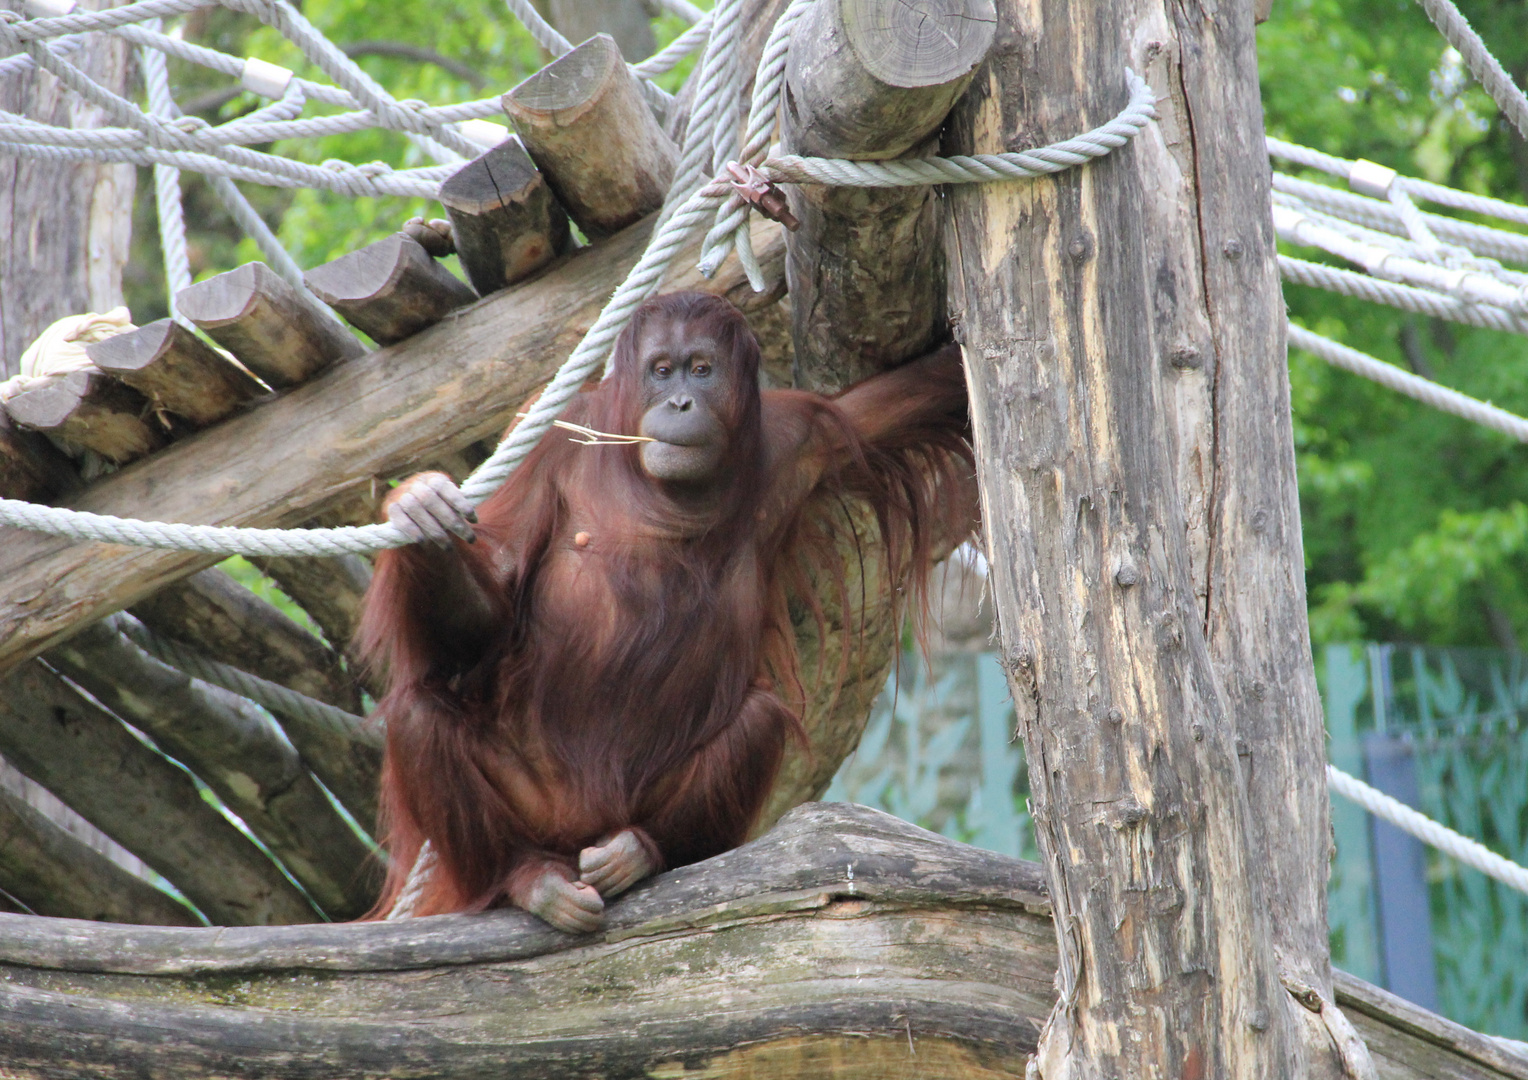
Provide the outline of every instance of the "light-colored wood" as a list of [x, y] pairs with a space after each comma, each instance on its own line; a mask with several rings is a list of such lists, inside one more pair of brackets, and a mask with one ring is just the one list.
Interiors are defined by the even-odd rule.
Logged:
[[[1039, 1077], [1194, 1076], [1237, 1078], [1333, 1075], [1329, 1038], [1320, 1049], [1281, 984], [1272, 922], [1283, 916], [1263, 891], [1264, 863], [1237, 753], [1235, 700], [1225, 693], [1208, 638], [1175, 454], [1173, 348], [1207, 324], [1204, 293], [1163, 284], [1163, 274], [1187, 265], [1195, 278], [1214, 276], [1226, 219], [1190, 200], [1189, 227], [1170, 226], [1154, 200], [1207, 166], [1195, 158], [1195, 137], [1236, 144], [1261, 134], [1236, 93], [1219, 86], [1218, 97], [1195, 99], [1192, 130], [1176, 97], [1160, 105], [1168, 119], [1100, 162], [1035, 183], [970, 185], [949, 190], [950, 307], [967, 360], [989, 557], [1002, 647], [1029, 762], [1034, 820], [1062, 935], [1059, 1005], [1040, 1044]], [[1177, 69], [1200, 61], [1160, 0], [1105, 5], [1045, 0], [1038, 6], [999, 2], [1001, 48], [951, 119], [946, 150], [976, 154], [1054, 141], [1104, 122], [1125, 103], [1127, 64], [1173, 90], [1202, 76]], [[1278, 400], [1245, 383], [1245, 409], [1275, 411]], [[1239, 287], [1270, 290], [1243, 304], [1277, 303], [1276, 281], [1257, 277]], [[1251, 62], [1215, 73], [1256, 86]], [[1250, 20], [1250, 9], [1227, 4], [1211, 20]], [[1239, 29], [1220, 31], [1220, 48], [1236, 42]], [[1148, 67], [1165, 53], [1172, 68]]]
[[0, 787], [0, 906], [19, 901], [34, 915], [138, 924], [195, 926], [200, 924], [191, 910], [74, 837], [11, 791]]
[[177, 309], [271, 387], [281, 389], [301, 383], [337, 361], [361, 356], [366, 348], [339, 322], [263, 263], [255, 261], [183, 289], [176, 297]]
[[599, 33], [521, 83], [502, 98], [503, 107], [525, 147], [569, 215], [590, 238], [606, 237], [660, 208], [673, 177], [678, 150], [656, 121], [612, 37]]
[[[837, 158], [878, 159], [928, 155], [937, 149], [937, 132], [991, 46], [996, 22], [990, 0], [942, 0], [914, 5], [900, 0], [822, 0], [807, 11], [793, 36], [782, 109], [781, 148], [789, 153]], [[944, 315], [943, 256], [939, 241], [940, 206], [930, 188], [867, 189], [790, 184], [789, 205], [802, 227], [790, 236], [787, 269], [792, 308], [798, 384], [825, 391], [838, 390], [928, 351], [947, 336]]]
[[[106, 312], [122, 303], [122, 270], [128, 259], [136, 172], [134, 165], [25, 158], [0, 155], [0, 315], [0, 379], [18, 373], [21, 354], [54, 320], [87, 312]], [[0, 110], [47, 124], [76, 130], [116, 126], [107, 112], [64, 87], [57, 79], [34, 66], [0, 77]], [[120, 95], [131, 95], [135, 76], [131, 45], [112, 34], [91, 35], [69, 59], [97, 84]], [[82, 12], [115, 6], [116, 0], [82, 0], [76, 10]], [[20, 11], [23, 5], [10, 3], [6, 7]]]
[[478, 299], [472, 289], [435, 261], [419, 243], [399, 232], [307, 272], [304, 278], [312, 292], [379, 344], [393, 344], [439, 321], [451, 312]]
[[78, 474], [67, 458], [42, 436], [17, 426], [0, 405], [0, 497], [33, 501], [45, 501], [79, 484]]
[[206, 783], [268, 848], [331, 919], [358, 918], [374, 904], [379, 881], [369, 848], [337, 813], [292, 746], [263, 712], [238, 696], [198, 682], [150, 656], [104, 623], [98, 623], [46, 653], [45, 660], [114, 714], [152, 737], [158, 746]]
[[161, 319], [129, 332], [112, 336], [86, 346], [87, 355], [97, 367], [141, 393], [155, 409], [172, 412], [198, 427], [205, 427], [226, 417], [245, 403], [265, 392], [258, 380], [202, 342], [195, 334], [169, 319]]
[[[646, 222], [576, 256], [516, 290], [483, 301], [406, 341], [337, 367], [265, 406], [174, 444], [163, 452], [97, 482], [66, 504], [78, 509], [156, 520], [293, 527], [350, 498], [375, 491], [377, 480], [415, 471], [419, 463], [500, 434], [523, 401], [552, 375], [639, 256], [650, 230]], [[3, 527], [0, 540], [0, 671], [66, 638], [73, 629], [128, 605], [217, 560], [194, 554], [84, 543]], [[668, 288], [700, 288], [732, 298], [747, 313], [755, 296], [732, 259], [709, 281], [694, 270], [698, 245], [678, 254]], [[766, 221], [756, 225], [755, 242], [770, 279], [780, 279], [784, 247], [779, 226]]]
[[554, 197], [545, 180], [517, 138], [510, 138], [466, 165], [442, 184], [439, 196], [451, 223], [455, 249], [473, 287], [481, 297], [505, 288], [541, 269], [569, 249], [572, 242], [566, 214]]
[[262, 852], [200, 796], [188, 775], [138, 740], [117, 720], [93, 704], [40, 662], [29, 663], [0, 679], [0, 749], [15, 767], [65, 801], [70, 807], [176, 885], [213, 922], [234, 925], [310, 922], [318, 917], [310, 905]]
[[[123, 929], [17, 915], [0, 915], [0, 1041], [13, 1071], [92, 1076], [150, 1073], [164, 1080], [205, 1076], [354, 1078], [419, 1074], [439, 1078], [521, 1075], [552, 1079], [605, 1075], [738, 1080], [993, 1080], [1022, 1076], [1039, 1025], [1054, 1001], [1055, 938], [1039, 867], [957, 844], [868, 809], [817, 803], [792, 812], [769, 836], [718, 858], [662, 875], [611, 904], [601, 933], [569, 938], [517, 910], [342, 926], [210, 929]], [[1381, 1080], [1528, 1080], [1528, 1059], [1346, 976], [1338, 990], [1367, 1037], [1387, 1048], [1377, 1059]]]

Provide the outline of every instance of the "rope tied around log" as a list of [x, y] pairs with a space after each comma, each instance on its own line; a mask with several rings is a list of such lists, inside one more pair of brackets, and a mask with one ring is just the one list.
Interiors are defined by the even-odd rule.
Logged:
[[[1018, 153], [882, 162], [766, 155], [778, 112], [792, 29], [815, 0], [794, 0], [773, 28], [758, 64], [744, 145], [736, 147], [736, 117], [722, 103], [738, 96], [741, 74], [736, 56], [742, 47], [741, 0], [720, 0], [711, 15], [710, 42], [703, 57], [695, 112], [686, 136], [684, 152], [659, 225], [642, 256], [531, 409], [461, 488], [475, 506], [497, 489], [554, 424], [569, 401], [606, 358], [637, 307], [655, 293], [675, 256], [703, 223], [713, 221], [702, 248], [701, 270], [710, 277], [731, 250], [735, 251], [755, 291], [766, 287], [748, 237], [749, 202], [732, 186], [733, 168], [753, 166], [767, 181], [881, 187], [1008, 181], [1058, 173], [1107, 155], [1139, 134], [1156, 115], [1155, 96], [1143, 78], [1126, 68], [1128, 105], [1105, 125], [1063, 142]], [[411, 542], [389, 523], [317, 529], [250, 528], [143, 521], [0, 498], [0, 523], [69, 538], [219, 555], [322, 556], [371, 553]], [[176, 155], [170, 164], [194, 150], [217, 175], [224, 164], [271, 168], [240, 147], [210, 144], [101, 90], [40, 42], [50, 34], [36, 32], [40, 23], [61, 24], [70, 17], [9, 24], [0, 34], [29, 51], [35, 63], [62, 76], [77, 90], [135, 126], [132, 146], [115, 152], [154, 164], [164, 154]], [[399, 127], [460, 147], [461, 136], [448, 137], [437, 111], [409, 110], [389, 96], [283, 0], [221, 0], [229, 6], [251, 12], [292, 38], [354, 100]], [[188, 0], [154, 0], [133, 7], [159, 16], [198, 5]], [[554, 53], [559, 43], [529, 19], [530, 5], [511, 0], [510, 5]], [[386, 179], [385, 166], [375, 169], [336, 162], [346, 174], [371, 182]], [[290, 177], [327, 168], [290, 163]], [[125, 25], [111, 20], [90, 19], [81, 26]], [[106, 136], [119, 140], [128, 133], [117, 129]]]

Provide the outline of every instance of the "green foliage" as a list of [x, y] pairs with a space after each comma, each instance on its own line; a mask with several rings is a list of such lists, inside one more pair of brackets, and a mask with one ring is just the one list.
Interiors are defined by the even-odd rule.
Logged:
[[[1317, 641], [1410, 639], [1445, 644], [1509, 644], [1528, 631], [1528, 593], [1520, 586], [1528, 567], [1528, 448], [1291, 351], [1290, 371], [1313, 634]], [[1262, 90], [1269, 133], [1343, 157], [1372, 159], [1411, 175], [1521, 203], [1528, 188], [1528, 151], [1412, 0], [1279, 0], [1258, 35]], [[1285, 299], [1295, 322], [1439, 382], [1519, 413], [1528, 413], [1528, 342], [1522, 337], [1445, 323], [1299, 286], [1285, 286]], [[1528, 60], [1521, 0], [1472, 0], [1461, 7], [1521, 83]], [[1309, 249], [1289, 250], [1306, 259], [1335, 261]], [[1309, 179], [1342, 185], [1324, 174], [1304, 174]]]

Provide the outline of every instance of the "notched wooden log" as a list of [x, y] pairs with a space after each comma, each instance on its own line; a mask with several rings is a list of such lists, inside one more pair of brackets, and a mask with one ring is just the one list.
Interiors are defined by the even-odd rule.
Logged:
[[[781, 142], [787, 154], [871, 160], [928, 155], [936, 150], [939, 128], [989, 50], [997, 27], [992, 0], [948, 0], [912, 5], [899, 0], [822, 0], [804, 16], [795, 34], [786, 73]], [[945, 334], [943, 269], [938, 210], [931, 187], [870, 189], [791, 184], [787, 189], [791, 211], [802, 224], [790, 237], [787, 269], [793, 314], [798, 384], [825, 391], [836, 391], [929, 350]]]
[[366, 351], [361, 342], [329, 315], [263, 263], [254, 261], [181, 290], [175, 299], [181, 312], [270, 386], [279, 389], [301, 383], [338, 360], [355, 358]]
[[203, 800], [188, 775], [134, 737], [119, 721], [92, 703], [40, 662], [32, 662], [0, 679], [0, 750], [15, 767], [67, 803], [70, 807], [175, 884], [211, 921], [233, 925], [311, 922], [318, 916], [302, 895], [247, 838]]
[[205, 344], [190, 331], [169, 319], [161, 319], [132, 331], [113, 336], [86, 346], [89, 358], [97, 367], [137, 390], [157, 408], [173, 412], [199, 429], [222, 420], [248, 401], [265, 392], [258, 380]]
[[403, 233], [394, 234], [307, 272], [304, 279], [315, 294], [380, 345], [398, 342], [441, 320], [452, 311], [478, 299], [474, 291], [432, 258], [423, 246]]
[[521, 83], [502, 98], [503, 107], [525, 147], [569, 215], [591, 239], [612, 234], [661, 207], [674, 173], [678, 150], [653, 115], [612, 37], [599, 33]]
[[439, 196], [451, 222], [456, 251], [472, 285], [484, 297], [530, 275], [570, 248], [571, 238], [567, 216], [518, 138], [507, 140], [455, 172], [442, 186]]
[[78, 474], [66, 456], [39, 434], [24, 429], [11, 420], [4, 407], [0, 405], [0, 497], [30, 501], [45, 501], [78, 485]]
[[92, 451], [114, 464], [123, 464], [157, 450], [168, 442], [163, 426], [154, 419], [150, 405], [140, 394], [105, 373], [87, 370], [68, 373], [10, 398], [4, 407], [17, 424], [59, 439], [73, 447]]
[[191, 910], [78, 839], [12, 792], [0, 787], [0, 890], [38, 915], [137, 924], [192, 926], [200, 924]]

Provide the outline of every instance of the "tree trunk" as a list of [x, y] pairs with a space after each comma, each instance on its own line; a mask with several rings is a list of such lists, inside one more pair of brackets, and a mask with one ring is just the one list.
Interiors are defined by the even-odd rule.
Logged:
[[[133, 165], [28, 159], [0, 156], [0, 282], [0, 379], [17, 373], [20, 355], [54, 320], [88, 311], [105, 312], [122, 303], [122, 270], [128, 256], [135, 177]], [[25, 73], [0, 77], [0, 109], [39, 121], [78, 129], [109, 126], [105, 114], [33, 67]], [[131, 70], [129, 43], [107, 34], [93, 34], [74, 62], [99, 83], [120, 95], [127, 92]], [[83, 0], [80, 9], [115, 7], [114, 0]], [[20, 11], [20, 0], [10, 0], [1, 6]]]
[[[1163, 100], [1161, 123], [1101, 162], [1036, 183], [967, 185], [950, 191], [950, 308], [966, 353], [1000, 637], [1029, 758], [1036, 824], [1061, 934], [1060, 999], [1040, 1043], [1039, 1076], [1307, 1076], [1301, 1048], [1319, 1033], [1294, 1015], [1274, 955], [1293, 948], [1321, 987], [1326, 945], [1307, 929], [1323, 913], [1324, 853], [1309, 843], [1325, 818], [1324, 792], [1292, 807], [1322, 775], [1301, 591], [1288, 589], [1300, 561], [1271, 229], [1265, 224], [1267, 163], [1249, 149], [1260, 137], [1250, 3], [1187, 11], [1153, 0], [1104, 5], [1044, 0], [1034, 10], [999, 2], [999, 46], [954, 119], [946, 152], [981, 153], [1059, 141], [1102, 123], [1126, 101], [1125, 66], [1149, 73]], [[1238, 733], [1268, 756], [1255, 760], [1252, 804], [1238, 764]], [[1219, 356], [1239, 371], [1215, 384]], [[1270, 903], [1296, 927], [1270, 925]], [[1267, 725], [1275, 710], [1298, 738]]]

